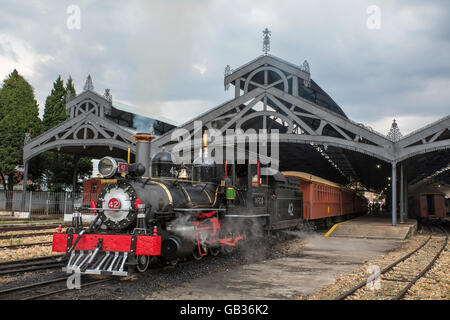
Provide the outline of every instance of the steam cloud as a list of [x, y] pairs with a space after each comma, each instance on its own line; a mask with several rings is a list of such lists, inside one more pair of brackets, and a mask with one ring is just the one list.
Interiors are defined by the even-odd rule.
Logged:
[[155, 134], [154, 125], [155, 125], [157, 121], [153, 119], [148, 118], [135, 114], [133, 116], [133, 126], [137, 131], [139, 133], [144, 133]]

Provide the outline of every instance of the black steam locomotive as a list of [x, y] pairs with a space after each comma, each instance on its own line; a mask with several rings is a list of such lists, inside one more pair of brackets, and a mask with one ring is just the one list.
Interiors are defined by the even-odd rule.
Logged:
[[99, 162], [99, 171], [107, 183], [99, 195], [97, 203], [91, 203], [91, 209], [97, 216], [87, 229], [82, 227], [81, 214], [74, 212], [73, 224], [66, 233], [55, 233], [53, 239], [53, 251], [66, 253], [69, 262], [64, 269], [69, 273], [76, 272], [91, 274], [127, 275], [136, 270], [143, 273], [151, 262], [174, 264], [181, 259], [189, 257], [200, 259], [207, 254], [216, 255], [223, 251], [228, 252], [246, 239], [262, 236], [264, 231], [294, 228], [302, 221], [302, 199], [298, 179], [285, 177], [280, 173], [264, 176], [260, 174], [260, 164], [256, 161], [248, 161], [244, 164], [217, 164], [207, 156], [206, 146], [191, 166], [174, 164], [171, 153], [163, 151], [156, 154], [149, 164], [150, 144], [153, 137], [146, 134], [138, 134], [134, 136], [137, 148], [135, 164], [129, 164], [123, 160], [106, 157]]

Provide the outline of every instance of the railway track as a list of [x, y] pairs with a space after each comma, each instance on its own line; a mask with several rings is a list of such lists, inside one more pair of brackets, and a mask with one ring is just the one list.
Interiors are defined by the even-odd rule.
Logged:
[[36, 246], [48, 246], [52, 245], [52, 244], [51, 240], [50, 242], [40, 242], [36, 243], [20, 244], [14, 245], [0, 246], [0, 250], [5, 249], [13, 249], [29, 247]]
[[11, 261], [0, 263], [0, 275], [14, 274], [26, 272], [33, 271], [58, 268], [63, 266], [64, 262], [57, 261], [57, 259], [63, 255], [53, 255], [55, 256], [50, 256], [35, 258], [19, 260]]
[[372, 282], [373, 288], [368, 288], [366, 280], [360, 283], [346, 292], [335, 298], [335, 300], [356, 299], [360, 300], [383, 299], [399, 300], [404, 297], [415, 283], [427, 273], [438, 259], [443, 251], [446, 247], [448, 242], [448, 236], [446, 233], [445, 236], [439, 236], [431, 235], [418, 247], [380, 271], [378, 286], [377, 288], [377, 282]]
[[57, 220], [58, 220], [59, 217], [48, 217], [50, 218], [42, 217], [44, 218], [33, 217], [32, 219], [18, 218], [13, 218], [7, 217], [9, 218], [0, 218], [0, 222], [12, 222], [25, 223], [29, 223], [30, 221], [41, 222], [41, 223], [46, 221]]
[[0, 240], [5, 240], [23, 238], [34, 237], [41, 236], [45, 236], [52, 235], [56, 232], [44, 232], [42, 233], [34, 233], [16, 234], [4, 235], [0, 235]]
[[[0, 300], [14, 299], [15, 300], [34, 300], [47, 298], [72, 291], [76, 293], [73, 289], [69, 289], [67, 285], [68, 276], [63, 276], [54, 279], [19, 285], [2, 289], [0, 287]], [[0, 264], [0, 275], [5, 273], [12, 273], [11, 268], [15, 268], [19, 266], [24, 266], [28, 271], [32, 271], [27, 268], [38, 268], [47, 269], [50, 267], [61, 267], [67, 263], [67, 261], [58, 264], [56, 259], [64, 255], [51, 256], [6, 262]], [[112, 276], [107, 278], [99, 279], [98, 276], [82, 275], [80, 289], [101, 284], [121, 280]], [[146, 271], [157, 275], [161, 272], [165, 272], [176, 267], [175, 264], [160, 266], [154, 265]], [[195, 259], [189, 259], [185, 261], [180, 261], [177, 265], [185, 267], [191, 264], [196, 264], [201, 262]], [[22, 272], [17, 270], [13, 272]]]
[[[49, 297], [68, 292], [72, 290], [68, 288], [67, 283], [69, 276], [64, 276], [54, 279], [16, 286], [4, 289], [0, 289], [0, 300], [12, 299], [17, 300], [35, 300]], [[3, 272], [2, 268], [6, 268], [12, 266], [22, 265], [26, 263], [31, 265], [34, 263], [43, 264], [42, 268], [48, 268], [48, 265], [45, 266], [45, 261], [48, 261], [48, 258], [53, 258], [55, 259], [64, 255], [57, 255], [59, 256], [46, 257], [13, 261], [0, 264], [0, 276]], [[108, 282], [118, 281], [120, 279], [112, 276], [105, 279], [99, 279], [95, 276], [84, 275], [80, 284], [80, 289]], [[175, 265], [168, 265], [166, 266], [153, 267], [147, 270], [156, 274], [159, 272], [175, 268]], [[185, 266], [191, 263], [191, 264], [198, 263], [198, 260], [193, 259], [181, 262], [178, 264]], [[62, 267], [67, 261], [64, 262], [57, 265], [55, 263], [55, 267]]]
[[[67, 283], [69, 276], [66, 276], [58, 278], [44, 281], [23, 285], [18, 286], [0, 290], [0, 299], [2, 300], [6, 299], [23, 300], [31, 300], [40, 299], [52, 296], [73, 290], [68, 288]], [[88, 278], [86, 282], [80, 284], [80, 289], [90, 286], [117, 280], [112, 278], [102, 279]]]
[[[30, 300], [43, 298], [69, 291], [70, 290], [67, 286], [67, 280], [70, 276], [64, 276], [59, 278], [22, 285], [12, 287], [4, 289], [0, 289], [0, 299]], [[61, 268], [67, 261], [59, 262], [57, 259], [64, 255], [57, 255], [53, 256], [50, 256], [35, 258], [11, 261], [0, 263], [0, 275], [23, 273], [23, 272]], [[80, 284], [81, 288], [103, 283], [109, 281], [116, 280], [112, 278], [98, 280], [94, 278], [88, 277], [84, 283]]]
[[5, 226], [1, 226], [0, 229], [0, 233], [15, 231], [39, 230], [50, 229], [57, 229], [60, 224], [63, 228], [71, 226], [69, 224], [57, 223], [51, 223], [53, 224], [48, 224], [28, 225], [21, 225]]

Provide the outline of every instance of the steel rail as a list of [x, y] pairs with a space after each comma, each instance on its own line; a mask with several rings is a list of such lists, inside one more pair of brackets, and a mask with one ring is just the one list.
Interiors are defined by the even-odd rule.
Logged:
[[53, 263], [48, 263], [43, 265], [26, 267], [26, 268], [9, 269], [0, 271], [0, 275], [3, 275], [20, 273], [32, 271], [43, 270], [52, 269], [61, 267], [65, 264], [64, 263], [58, 262], [51, 262]]
[[[21, 299], [22, 300], [33, 300], [45, 297], [51, 296], [57, 294], [66, 292], [71, 290], [73, 289], [66, 288], [64, 289], [58, 290], [49, 292], [28, 297]], [[110, 278], [108, 279], [104, 279], [96, 281], [90, 282], [83, 284], [80, 285], [80, 288], [82, 288], [90, 286], [107, 282], [114, 280], [116, 280], [117, 279]]]
[[0, 235], [0, 240], [4, 240], [20, 238], [32, 237], [39, 236], [46, 236], [54, 234], [54, 232], [46, 232], [44, 233], [36, 233], [18, 234], [4, 235]]
[[49, 229], [58, 228], [59, 224], [60, 225], [64, 228], [65, 227], [70, 227], [71, 225], [67, 223], [53, 223], [51, 224], [24, 225], [8, 225], [4, 227], [0, 227], [0, 233], [6, 232], [17, 231], [34, 230]]
[[430, 263], [412, 280], [408, 285], [403, 288], [397, 296], [392, 299], [393, 300], [398, 300], [402, 299], [413, 285], [428, 272], [435, 263], [440, 256], [443, 251], [446, 247], [448, 242], [448, 236], [447, 236], [442, 247], [439, 252], [438, 252]]
[[52, 269], [62, 267], [64, 263], [56, 260], [56, 259], [62, 255], [57, 255], [53, 256], [50, 256], [35, 258], [19, 260], [5, 262], [0, 264], [0, 275], [14, 274], [19, 273], [48, 269]]
[[47, 246], [52, 245], [52, 242], [41, 242], [37, 243], [21, 244], [16, 245], [2, 246], [0, 246], [0, 249], [15, 249], [23, 247], [39, 246], [39, 245], [43, 246]]
[[54, 258], [62, 257], [64, 255], [49, 255], [51, 256], [46, 256], [33, 258], [16, 260], [2, 262], [0, 263], [0, 267], [13, 264], [18, 264], [44, 260]]
[[51, 284], [64, 281], [67, 281], [68, 277], [62, 277], [64, 278], [59, 278], [41, 282], [15, 287], [10, 288], [6, 289], [0, 291], [0, 295], [3, 295], [18, 291], [19, 291], [36, 287], [42, 286], [47, 284]]
[[0, 265], [0, 271], [5, 270], [6, 270], [17, 267], [23, 267], [34, 266], [52, 263], [52, 262], [56, 262], [56, 259], [50, 258], [46, 258], [48, 259], [37, 260], [39, 261], [34, 261], [19, 263], [10, 264], [4, 265]]
[[[415, 253], [422, 248], [431, 240], [431, 236], [430, 235], [424, 243], [423, 243], [418, 247], [412, 251], [383, 269], [380, 273], [380, 275], [385, 273], [387, 272], [400, 263], [407, 259]], [[362, 282], [345, 292], [334, 299], [335, 300], [343, 300], [354, 293], [355, 292], [363, 287], [367, 284], [367, 281], [362, 281]]]

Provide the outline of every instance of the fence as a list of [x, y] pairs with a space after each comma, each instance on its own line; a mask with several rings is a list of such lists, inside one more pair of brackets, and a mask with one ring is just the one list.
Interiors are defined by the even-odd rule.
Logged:
[[[97, 193], [61, 192], [35, 191], [27, 191], [25, 195], [25, 202], [24, 211], [30, 212], [32, 216], [51, 216], [63, 216], [61, 215], [72, 213], [74, 207], [77, 208], [89, 207], [91, 201], [97, 202]], [[8, 191], [0, 190], [0, 211], [22, 211], [23, 191]]]

